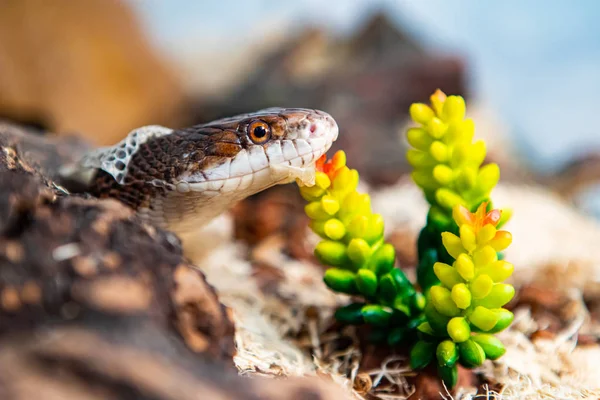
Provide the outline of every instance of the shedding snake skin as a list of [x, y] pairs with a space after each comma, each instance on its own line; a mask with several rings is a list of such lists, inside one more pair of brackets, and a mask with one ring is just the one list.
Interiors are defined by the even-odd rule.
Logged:
[[[100, 198], [115, 198], [130, 206], [147, 222], [180, 233], [193, 232], [239, 200], [277, 184], [288, 183], [295, 179], [294, 171], [312, 167], [317, 159], [327, 151], [338, 136], [338, 126], [332, 117], [323, 111], [295, 108], [271, 108], [252, 113], [240, 115], [182, 129], [171, 129], [159, 126], [147, 126], [134, 130], [118, 144], [89, 151], [82, 157], [69, 156], [76, 161], [57, 166], [56, 162], [43, 165], [50, 177], [58, 177], [59, 182], [79, 182], [86, 191]], [[17, 143], [25, 142], [22, 137]]]

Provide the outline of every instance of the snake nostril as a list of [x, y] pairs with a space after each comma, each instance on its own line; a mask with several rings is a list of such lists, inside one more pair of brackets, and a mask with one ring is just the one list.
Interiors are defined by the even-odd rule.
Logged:
[[317, 129], [317, 125], [316, 123], [312, 123], [310, 127], [310, 131], [311, 133], [315, 133], [315, 132]]

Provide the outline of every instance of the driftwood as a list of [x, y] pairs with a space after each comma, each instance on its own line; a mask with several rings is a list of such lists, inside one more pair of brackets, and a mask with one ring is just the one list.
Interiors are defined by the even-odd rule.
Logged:
[[238, 377], [233, 366], [234, 328], [227, 311], [201, 273], [183, 257], [179, 239], [173, 234], [141, 223], [131, 210], [116, 201], [68, 195], [36, 166], [28, 163], [15, 146], [7, 141], [0, 125], [0, 399], [81, 399], [120, 398], [173, 399], [299, 399], [344, 398], [343, 394], [321, 382], [309, 381], [250, 380]]

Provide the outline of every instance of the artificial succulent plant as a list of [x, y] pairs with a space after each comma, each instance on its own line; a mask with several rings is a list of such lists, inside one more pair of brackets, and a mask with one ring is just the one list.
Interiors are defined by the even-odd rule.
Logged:
[[[500, 172], [498, 165], [494, 163], [483, 164], [486, 156], [485, 142], [481, 140], [474, 141], [474, 124], [472, 119], [465, 118], [466, 108], [464, 99], [459, 96], [447, 96], [438, 89], [430, 98], [430, 105], [419, 103], [412, 104], [409, 110], [412, 120], [418, 125], [407, 130], [407, 140], [412, 148], [407, 151], [406, 158], [413, 168], [412, 177], [415, 183], [422, 189], [426, 199], [430, 205], [426, 224], [419, 236], [417, 250], [419, 261], [417, 272], [418, 283], [424, 291], [439, 281], [433, 272], [433, 266], [437, 261], [452, 262], [441, 241], [442, 232], [456, 232], [457, 227], [452, 218], [452, 210], [457, 205], [461, 205], [473, 211], [486, 200], [491, 206], [490, 193], [499, 180]], [[504, 209], [500, 226], [510, 217], [510, 211]]]
[[481, 365], [485, 359], [496, 359], [505, 353], [503, 345], [493, 334], [506, 328], [512, 321], [514, 314], [502, 307], [514, 297], [514, 287], [503, 282], [513, 271], [513, 265], [501, 259], [500, 252], [510, 245], [512, 238], [509, 232], [499, 229], [509, 216], [509, 212], [493, 209], [489, 195], [499, 180], [499, 166], [493, 163], [483, 165], [486, 154], [485, 142], [474, 140], [474, 121], [465, 118], [465, 100], [459, 96], [447, 96], [438, 90], [431, 97], [431, 104], [414, 103], [410, 108], [411, 119], [419, 126], [408, 129], [407, 138], [412, 148], [407, 151], [407, 159], [414, 169], [412, 179], [421, 187], [430, 206], [425, 225], [418, 238], [417, 249], [419, 260], [417, 271], [418, 286], [414, 285], [397, 265], [394, 246], [385, 242], [383, 217], [372, 212], [370, 195], [357, 192], [359, 173], [347, 167], [345, 153], [339, 150], [328, 162], [324, 156], [316, 162], [315, 185], [299, 187], [306, 202], [305, 212], [311, 220], [310, 228], [323, 239], [315, 247], [316, 257], [328, 267], [323, 280], [331, 290], [352, 296], [353, 302], [336, 310], [336, 318], [342, 323], [371, 325], [371, 339], [393, 345], [411, 346], [411, 367], [421, 369], [436, 358], [440, 375], [449, 387], [456, 384], [458, 363], [470, 368]]
[[304, 210], [311, 220], [310, 228], [322, 238], [315, 248], [315, 254], [322, 263], [330, 267], [325, 272], [324, 280], [328, 287], [334, 291], [357, 296], [357, 301], [337, 310], [336, 319], [348, 324], [370, 324], [376, 328], [373, 335], [393, 345], [401, 342], [408, 333], [415, 333], [414, 328], [422, 322], [422, 312], [425, 302], [423, 295], [415, 289], [402, 270], [395, 268], [395, 248], [384, 240], [384, 223], [381, 215], [372, 213], [370, 195], [356, 191], [359, 180], [358, 171], [346, 167], [346, 157], [344, 151], [339, 151], [326, 163], [324, 157], [317, 162], [316, 169], [315, 185], [310, 187], [305, 186], [300, 189], [302, 195], [308, 202]]

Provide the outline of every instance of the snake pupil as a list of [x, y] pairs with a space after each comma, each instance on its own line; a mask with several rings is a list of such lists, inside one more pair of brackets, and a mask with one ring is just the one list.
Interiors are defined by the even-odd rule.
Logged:
[[254, 133], [255, 137], [259, 138], [263, 138], [267, 133], [266, 129], [262, 126], [258, 126], [254, 129]]

